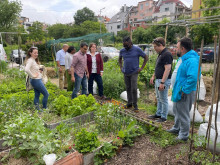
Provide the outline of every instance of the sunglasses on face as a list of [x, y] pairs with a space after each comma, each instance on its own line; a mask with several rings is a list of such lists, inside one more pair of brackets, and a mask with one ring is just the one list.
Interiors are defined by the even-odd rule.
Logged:
[[155, 40], [154, 38], [153, 43], [157, 42], [156, 43], [162, 44], [161, 41], [160, 41], [156, 39]]

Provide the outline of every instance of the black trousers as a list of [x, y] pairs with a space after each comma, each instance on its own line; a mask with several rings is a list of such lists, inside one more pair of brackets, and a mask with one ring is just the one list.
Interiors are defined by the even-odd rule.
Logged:
[[127, 95], [128, 103], [129, 105], [134, 104], [132, 105], [137, 105], [137, 87], [138, 73], [133, 73], [135, 74], [128, 75], [124, 74], [124, 79], [126, 87]]

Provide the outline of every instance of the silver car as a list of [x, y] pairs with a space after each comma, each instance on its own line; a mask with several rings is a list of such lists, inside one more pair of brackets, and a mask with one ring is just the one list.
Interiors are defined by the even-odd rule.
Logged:
[[114, 58], [115, 57], [119, 57], [119, 50], [114, 47], [98, 47], [98, 52], [100, 52], [102, 57], [103, 61], [106, 62], [110, 59]]
[[16, 62], [18, 64], [22, 64], [26, 57], [26, 56], [24, 51], [20, 50], [20, 59], [19, 57], [19, 53], [17, 48], [16, 50], [12, 50], [10, 57], [10, 58], [12, 62]]

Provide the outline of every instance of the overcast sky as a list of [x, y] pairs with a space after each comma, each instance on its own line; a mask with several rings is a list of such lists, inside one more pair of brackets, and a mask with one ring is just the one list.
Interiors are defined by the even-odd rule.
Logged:
[[[121, 7], [125, 4], [128, 6], [136, 6], [139, 2], [144, 0], [89, 0], [19, 0], [22, 4], [22, 9], [21, 16], [27, 17], [30, 18], [30, 22], [37, 21], [38, 21], [50, 24], [61, 23], [69, 23], [74, 21], [73, 16], [76, 12], [78, 10], [84, 8], [82, 7], [87, 7], [93, 11], [94, 11], [97, 16], [100, 12], [100, 9], [104, 8], [106, 8], [102, 10], [102, 15], [105, 15], [110, 18], [119, 11]], [[191, 5], [193, 0], [182, 0], [188, 7]]]

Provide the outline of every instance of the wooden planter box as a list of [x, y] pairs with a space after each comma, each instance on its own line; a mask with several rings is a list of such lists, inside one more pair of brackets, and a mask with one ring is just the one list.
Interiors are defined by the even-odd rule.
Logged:
[[83, 124], [87, 122], [92, 121], [94, 118], [94, 112], [91, 112], [78, 116], [75, 117], [70, 119], [60, 121], [60, 122], [49, 124], [44, 121], [45, 127], [50, 128], [48, 129], [53, 129], [57, 127], [55, 126], [58, 126], [61, 122], [69, 124], [72, 123], [79, 123], [81, 122]]

